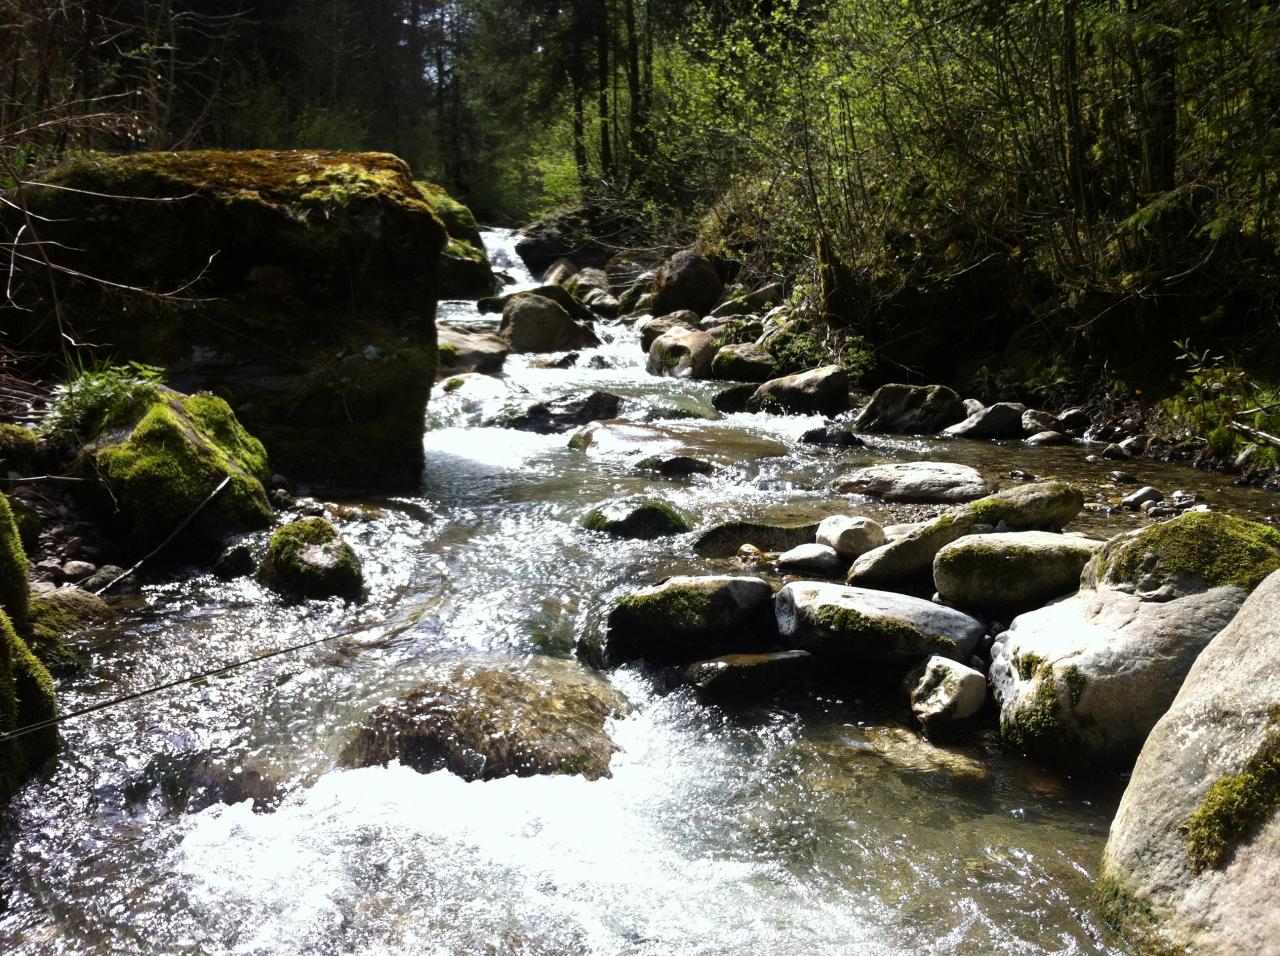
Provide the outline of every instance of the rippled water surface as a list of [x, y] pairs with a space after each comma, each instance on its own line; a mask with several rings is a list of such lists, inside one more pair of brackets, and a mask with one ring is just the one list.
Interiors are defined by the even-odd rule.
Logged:
[[[67, 711], [317, 637], [335, 640], [68, 723], [59, 767], [15, 802], [0, 875], [0, 952], [19, 954], [215, 953], [646, 954], [1113, 953], [1089, 905], [1090, 888], [1122, 780], [1069, 781], [1002, 753], [990, 738], [946, 750], [927, 744], [885, 703], [853, 699], [776, 702], [734, 715], [699, 706], [684, 690], [662, 695], [638, 672], [611, 675], [636, 708], [610, 726], [619, 747], [611, 779], [536, 778], [467, 783], [444, 772], [422, 775], [403, 767], [340, 770], [335, 759], [361, 717], [450, 657], [564, 652], [599, 627], [610, 602], [626, 589], [679, 572], [728, 571], [734, 563], [695, 557], [690, 535], [660, 544], [610, 540], [576, 528], [589, 509], [627, 494], [659, 494], [704, 524], [732, 518], [814, 519], [853, 508], [889, 521], [920, 513], [829, 494], [829, 479], [856, 464], [920, 457], [964, 461], [997, 479], [1013, 468], [1078, 480], [1100, 504], [1120, 493], [1079, 446], [1057, 449], [879, 438], [855, 452], [797, 446], [795, 439], [818, 419], [741, 415], [710, 421], [712, 385], [655, 380], [644, 373], [635, 331], [604, 324], [605, 344], [567, 371], [530, 368], [527, 356], [513, 356], [503, 378], [471, 380], [431, 402], [424, 487], [413, 497], [341, 503], [334, 516], [364, 561], [371, 599], [357, 608], [330, 601], [289, 607], [248, 579], [224, 584], [204, 575], [145, 588], [119, 627], [85, 639], [94, 666], [60, 688]], [[671, 481], [635, 471], [636, 448], [585, 454], [568, 448], [566, 435], [538, 436], [485, 425], [506, 407], [602, 388], [627, 397], [626, 418], [658, 420], [701, 441], [712, 438], [734, 463], [712, 475]], [[1255, 516], [1274, 514], [1274, 499], [1183, 469], [1140, 462], [1126, 466], [1145, 482], [1201, 491], [1213, 506]], [[1103, 536], [1134, 526], [1138, 518], [1091, 511], [1078, 527]], [[528, 284], [505, 232], [485, 235], [497, 264]], [[442, 318], [484, 329], [496, 323], [464, 303], [442, 303]], [[755, 458], [763, 439], [781, 443], [787, 453]], [[586, 368], [595, 355], [612, 368]]]

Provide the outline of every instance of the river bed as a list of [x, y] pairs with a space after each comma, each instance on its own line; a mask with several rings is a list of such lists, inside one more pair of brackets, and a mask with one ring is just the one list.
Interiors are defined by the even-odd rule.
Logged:
[[[1125, 493], [1105, 476], [1116, 465], [1083, 461], [1088, 448], [870, 437], [867, 449], [839, 450], [797, 444], [819, 418], [741, 414], [710, 420], [714, 385], [647, 376], [635, 329], [601, 322], [604, 343], [568, 370], [532, 368], [529, 356], [511, 356], [505, 375], [435, 392], [429, 411], [426, 475], [418, 495], [341, 502], [339, 528], [363, 559], [370, 600], [287, 605], [249, 578], [225, 583], [205, 573], [145, 587], [120, 623], [85, 640], [93, 666], [60, 686], [61, 707], [69, 711], [316, 637], [340, 638], [67, 723], [58, 768], [15, 800], [0, 867], [0, 951], [15, 954], [568, 954], [692, 956], [696, 954], [1119, 953], [1092, 911], [1091, 888], [1123, 778], [1068, 779], [1001, 751], [990, 732], [968, 745], [943, 748], [924, 743], [895, 706], [856, 697], [767, 704], [735, 714], [699, 705], [685, 689], [662, 695], [642, 673], [625, 668], [610, 675], [635, 708], [610, 726], [619, 748], [609, 780], [550, 777], [467, 783], [445, 772], [422, 775], [404, 767], [341, 769], [336, 758], [362, 717], [380, 702], [410, 689], [443, 660], [571, 653], [575, 641], [600, 629], [610, 603], [625, 591], [672, 574], [738, 571], [733, 560], [697, 558], [689, 535], [661, 542], [619, 541], [578, 529], [586, 511], [624, 495], [657, 494], [704, 526], [736, 518], [795, 521], [855, 510], [887, 522], [920, 512], [829, 492], [830, 479], [854, 466], [887, 460], [936, 459], [969, 463], [996, 480], [1016, 469], [1079, 482], [1094, 505], [1072, 528], [1104, 537], [1139, 525], [1140, 516], [1099, 507]], [[568, 447], [566, 435], [541, 436], [483, 424], [510, 406], [601, 389], [629, 398], [623, 415], [713, 438], [735, 463], [710, 475], [672, 480], [638, 473], [627, 450], [588, 455]], [[1121, 465], [1145, 483], [1200, 492], [1212, 507], [1253, 518], [1276, 516], [1275, 497], [1176, 466], [1137, 461]], [[530, 285], [507, 231], [484, 234], [496, 264]], [[479, 329], [497, 326], [468, 303], [442, 303], [441, 319]], [[731, 450], [780, 441], [788, 453], [745, 461]]]

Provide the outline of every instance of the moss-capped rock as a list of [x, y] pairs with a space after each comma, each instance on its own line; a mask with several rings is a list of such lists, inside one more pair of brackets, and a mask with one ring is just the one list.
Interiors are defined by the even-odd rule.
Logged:
[[259, 571], [259, 578], [269, 587], [291, 598], [322, 598], [336, 596], [358, 601], [363, 595], [364, 587], [362, 570], [358, 559], [351, 547], [327, 520], [314, 517], [298, 520], [278, 528], [273, 534], [266, 557]]
[[693, 529], [687, 519], [672, 507], [663, 502], [645, 501], [636, 503], [620, 503], [600, 509], [594, 509], [585, 516], [582, 523], [587, 530], [602, 532], [617, 537], [645, 540], [686, 533]]
[[0, 467], [21, 471], [29, 468], [38, 451], [39, 443], [37, 435], [34, 431], [15, 424], [7, 423], [0, 423]]
[[[26, 561], [6, 498], [0, 493], [0, 735], [54, 717], [57, 710], [52, 681], [47, 670], [33, 655], [17, 629], [25, 624], [28, 612], [28, 587]], [[48, 729], [0, 744], [0, 800], [7, 799], [28, 776], [56, 752], [58, 741], [56, 730]]]
[[81, 456], [82, 468], [96, 475], [104, 488], [111, 515], [127, 530], [129, 543], [140, 552], [161, 544], [193, 513], [224, 478], [230, 478], [228, 485], [193, 518], [181, 534], [186, 544], [198, 551], [209, 551], [231, 535], [268, 525], [272, 515], [263, 484], [269, 475], [263, 444], [246, 432], [224, 400], [208, 395], [187, 396], [156, 386], [148, 403], [131, 406], [126, 420], [109, 420], [104, 431], [85, 446]]
[[493, 294], [498, 284], [490, 266], [479, 228], [470, 209], [447, 193], [441, 186], [418, 180], [414, 185], [444, 225], [449, 237], [437, 267], [438, 296], [443, 299], [458, 298], [479, 298]]
[[[184, 370], [175, 384], [187, 391], [207, 389], [226, 399], [251, 431], [265, 442], [276, 465], [292, 476], [333, 485], [398, 488], [414, 487], [422, 469], [425, 407], [437, 365], [434, 320], [437, 260], [449, 237], [402, 161], [386, 154], [301, 151], [139, 153], [73, 161], [40, 177], [55, 188], [28, 187], [25, 198], [32, 211], [51, 219], [41, 237], [64, 244], [66, 265], [81, 272], [148, 289], [173, 290], [199, 279], [184, 296], [167, 299], [125, 295], [68, 278], [59, 295], [80, 336], [110, 349], [123, 358]], [[36, 337], [54, 334], [29, 322]]]
[[32, 652], [51, 673], [57, 675], [72, 673], [84, 665], [85, 659], [68, 646], [65, 639], [78, 630], [111, 620], [115, 615], [114, 610], [101, 598], [79, 587], [65, 587], [43, 594], [32, 595], [29, 605], [27, 642]]
[[419, 180], [414, 185], [442, 223], [450, 237], [482, 251], [484, 247], [479, 226], [470, 208], [450, 195], [443, 187], [433, 183]]
[[1168, 587], [1170, 593], [1188, 593], [1226, 585], [1250, 591], [1272, 572], [1280, 568], [1280, 529], [1224, 514], [1209, 512], [1194, 512], [1115, 538], [1084, 567], [1082, 585], [1088, 587], [1103, 585], [1137, 587], [1141, 593]]

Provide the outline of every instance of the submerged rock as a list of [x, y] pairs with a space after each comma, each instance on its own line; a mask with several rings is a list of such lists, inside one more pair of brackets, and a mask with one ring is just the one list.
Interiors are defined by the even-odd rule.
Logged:
[[759, 522], [734, 521], [713, 527], [698, 537], [694, 544], [694, 552], [701, 557], [720, 558], [734, 557], [744, 545], [751, 545], [765, 552], [782, 552], [813, 541], [820, 526], [816, 524], [778, 525]]
[[857, 431], [871, 433], [912, 434], [933, 434], [966, 418], [967, 414], [964, 404], [957, 393], [945, 386], [914, 386], [902, 384], [888, 384], [880, 387], [874, 392], [868, 405], [859, 413], [854, 423]]
[[582, 648], [589, 661], [608, 667], [636, 659], [662, 664], [681, 664], [714, 657], [725, 653], [766, 649], [776, 638], [771, 605], [772, 589], [762, 578], [723, 576], [676, 576], [656, 586], [644, 588], [621, 598], [609, 615], [603, 646]]
[[895, 502], [919, 502], [952, 503], [970, 501], [992, 493], [992, 485], [974, 468], [953, 463], [921, 461], [882, 464], [866, 467], [837, 478], [832, 484], [833, 491], [843, 494], [864, 494]]
[[756, 391], [758, 386], [752, 383], [734, 385], [717, 392], [712, 399], [712, 405], [717, 411], [727, 414], [739, 413], [747, 411], [747, 404]]
[[689, 665], [681, 671], [684, 681], [692, 686], [700, 699], [707, 702], [743, 702], [754, 703], [772, 694], [807, 687], [818, 678], [817, 660], [806, 651], [792, 650], [757, 654], [733, 654]]
[[865, 447], [865, 443], [854, 431], [851, 424], [829, 421], [822, 426], [806, 431], [800, 438], [801, 443], [842, 447]]
[[644, 540], [648, 540], [686, 533], [692, 530], [692, 526], [677, 510], [662, 502], [648, 501], [628, 504], [624, 502], [592, 510], [583, 520], [583, 527], [588, 530], [601, 532], [617, 537]]
[[259, 577], [265, 585], [288, 597], [305, 599], [337, 596], [354, 601], [363, 597], [364, 584], [361, 566], [353, 550], [328, 521], [322, 518], [311, 517], [297, 520], [279, 528], [273, 533], [266, 557], [259, 571]]
[[849, 390], [847, 374], [842, 366], [830, 365], [800, 373], [770, 380], [761, 385], [747, 401], [746, 410], [751, 411], [768, 411], [795, 414], [812, 414], [835, 415], [849, 408]]
[[966, 535], [940, 549], [933, 562], [933, 578], [936, 591], [943, 602], [977, 614], [1000, 615], [1031, 610], [1077, 589], [1084, 566], [1102, 546], [1102, 542], [1074, 536], [1035, 531]]
[[542, 774], [576, 774], [592, 780], [610, 776], [609, 762], [618, 749], [604, 728], [609, 717], [623, 717], [630, 711], [625, 696], [575, 662], [537, 656], [529, 660], [496, 665], [490, 661], [459, 664], [395, 700], [380, 706], [341, 754], [341, 763], [354, 767], [381, 765], [395, 759], [423, 774], [445, 769], [469, 781]]
[[788, 646], [809, 651], [819, 657], [845, 661], [896, 664], [909, 663], [935, 655], [967, 661], [986, 631], [985, 625], [961, 612], [903, 594], [815, 582], [796, 582], [785, 585], [774, 601], [779, 632]]
[[1105, 917], [1144, 952], [1192, 952], [1209, 956], [1262, 956], [1273, 953], [1280, 934], [1280, 909], [1275, 904], [1275, 891], [1280, 882], [1280, 609], [1280, 573], [1273, 573], [1259, 586], [1234, 619], [1199, 655], [1172, 703], [1145, 741], [1113, 822], [1103, 859], [1098, 895]]

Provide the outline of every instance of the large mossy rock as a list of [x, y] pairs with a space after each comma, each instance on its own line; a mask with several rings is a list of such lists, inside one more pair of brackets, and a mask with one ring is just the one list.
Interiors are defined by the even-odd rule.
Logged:
[[582, 523], [586, 530], [601, 532], [615, 537], [640, 540], [649, 540], [687, 533], [693, 529], [689, 521], [675, 509], [664, 502], [656, 501], [626, 502], [622, 501], [594, 509], [585, 516]]
[[1020, 750], [1067, 767], [1129, 767], [1151, 730], [1170, 705], [1201, 651], [1231, 622], [1252, 588], [1280, 563], [1280, 534], [1267, 526], [1221, 515], [1189, 514], [1114, 540], [1090, 560], [1077, 595], [1015, 618], [1008, 631], [996, 640], [990, 675], [1001, 713], [1001, 737]]
[[574, 662], [541, 657], [503, 666], [490, 662], [458, 664], [405, 695], [378, 708], [340, 757], [346, 766], [372, 766], [397, 760], [423, 774], [445, 769], [467, 780], [487, 780], [510, 775], [575, 774], [593, 780], [610, 776], [609, 763], [617, 748], [604, 729], [608, 718], [625, 716], [630, 708], [625, 698], [606, 682]]
[[1099, 542], [1077, 536], [1035, 531], [967, 535], [942, 548], [933, 561], [933, 578], [936, 591], [943, 602], [970, 612], [991, 615], [1004, 615], [1028, 611], [1078, 589], [1082, 569], [1103, 545]]
[[425, 409], [436, 367], [435, 309], [438, 259], [450, 237], [401, 160], [387, 154], [297, 151], [144, 153], [76, 160], [40, 177], [55, 188], [29, 187], [24, 194], [31, 211], [46, 218], [41, 238], [61, 244], [62, 263], [75, 270], [122, 284], [163, 291], [184, 288], [184, 295], [166, 299], [129, 295], [67, 276], [58, 294], [78, 338], [97, 343], [118, 356], [166, 368], [174, 385], [185, 391], [209, 390], [226, 399], [247, 427], [267, 444], [275, 466], [293, 477], [333, 486], [398, 489], [415, 487], [422, 470]]
[[62, 587], [44, 594], [33, 594], [29, 603], [27, 632], [24, 636], [30, 649], [52, 674], [59, 676], [76, 672], [85, 664], [85, 659], [71, 649], [65, 640], [75, 632], [112, 620], [116, 615], [116, 611], [101, 598], [90, 592], [77, 587]]
[[[0, 493], [0, 735], [53, 718], [57, 712], [53, 683], [47, 670], [34, 656], [18, 630], [26, 626], [28, 610], [27, 564], [7, 500]], [[48, 728], [0, 744], [0, 801], [5, 800], [58, 750], [57, 729]]]
[[258, 574], [264, 584], [287, 597], [298, 599], [340, 597], [354, 601], [363, 597], [364, 586], [362, 569], [357, 557], [349, 545], [329, 522], [322, 518], [312, 517], [297, 520], [279, 528], [273, 533], [267, 554]]
[[441, 186], [418, 180], [415, 185], [422, 197], [431, 207], [446, 229], [448, 240], [437, 265], [437, 293], [440, 299], [478, 298], [493, 295], [499, 284], [491, 268], [478, 225], [470, 209], [447, 193]]
[[676, 576], [658, 585], [641, 589], [619, 599], [609, 616], [602, 646], [584, 645], [581, 650], [589, 662], [607, 667], [638, 659], [659, 664], [685, 664], [729, 653], [767, 649], [776, 637], [771, 604], [772, 588], [763, 579], [738, 576]]
[[[96, 477], [104, 492], [98, 495], [110, 520], [125, 532], [128, 546], [141, 554], [163, 543], [191, 516], [176, 543], [200, 555], [214, 549], [230, 536], [269, 525], [272, 514], [263, 483], [270, 477], [263, 445], [242, 427], [225, 401], [210, 395], [186, 396], [156, 385], [107, 411], [93, 438], [81, 449], [80, 469]], [[206, 506], [199, 507], [226, 477], [230, 481]]]
[[942, 548], [968, 534], [979, 524], [996, 526], [1003, 522], [1012, 530], [1060, 530], [1083, 509], [1083, 493], [1060, 480], [1015, 486], [975, 501], [953, 507], [950, 511], [859, 557], [849, 572], [848, 582], [863, 587], [883, 588], [932, 589], [933, 561]]
[[1280, 573], [1273, 573], [1253, 593], [1232, 622], [1199, 655], [1169, 708], [1148, 736], [1114, 819], [1104, 855], [1098, 891], [1104, 914], [1143, 953], [1194, 953], [1209, 956], [1262, 956], [1274, 953], [1280, 936], [1280, 912], [1275, 895], [1280, 882]]
[[23, 472], [30, 468], [39, 451], [39, 441], [37, 432], [12, 423], [0, 423], [0, 469]]

